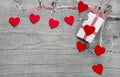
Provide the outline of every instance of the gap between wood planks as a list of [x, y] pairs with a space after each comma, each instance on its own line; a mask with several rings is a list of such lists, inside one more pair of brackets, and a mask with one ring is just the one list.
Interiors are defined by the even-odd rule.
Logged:
[[116, 21], [120, 20], [120, 17], [111, 15], [112, 16], [108, 16], [108, 19], [114, 20], [118, 20]]

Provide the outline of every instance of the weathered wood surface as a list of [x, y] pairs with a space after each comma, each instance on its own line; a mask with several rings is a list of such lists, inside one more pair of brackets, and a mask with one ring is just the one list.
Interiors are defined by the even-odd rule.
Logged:
[[[0, 0], [0, 77], [119, 77], [120, 75], [120, 43], [120, 38], [116, 40], [116, 43], [112, 50], [116, 53], [114, 53], [106, 54], [100, 57], [97, 57], [89, 52], [90, 51], [81, 52], [83, 53], [78, 53], [78, 52], [75, 45], [76, 45], [76, 41], [78, 40], [75, 36], [79, 28], [79, 25], [76, 25], [77, 19], [78, 19], [78, 15], [77, 11], [65, 10], [57, 10], [56, 13], [52, 14], [48, 11], [36, 11], [31, 13], [40, 14], [41, 16], [41, 21], [34, 25], [33, 26], [30, 22], [28, 17], [30, 13], [20, 11], [16, 10], [13, 0]], [[106, 26], [104, 32], [104, 40], [107, 40], [110, 36], [111, 34], [107, 28], [108, 25], [112, 25], [112, 29], [116, 34], [120, 33], [120, 22], [118, 21], [111, 21], [109, 20], [106, 24]], [[105, 66], [102, 76], [99, 76], [92, 71], [91, 68], [92, 64], [96, 64], [97, 63], [101, 63]], [[8, 22], [8, 20], [10, 16], [20, 16], [21, 18], [21, 22], [19, 26], [15, 28], [11, 27], [11, 26]], [[50, 29], [48, 23], [48, 18], [53, 17], [60, 20], [60, 25], [58, 28], [54, 29]], [[113, 14], [111, 15], [120, 16], [120, 0], [112, 0], [113, 8]], [[74, 15], [76, 19], [75, 23], [72, 27], [66, 24], [63, 19], [65, 15]], [[38, 5], [38, 4], [37, 0], [22, 0], [22, 4], [27, 7], [30, 7]], [[68, 4], [76, 5], [76, 0], [60, 0], [62, 1], [64, 5], [70, 5]], [[92, 5], [96, 5], [101, 0], [85, 0], [85, 2]], [[45, 0], [45, 3], [50, 4], [51, 0]], [[106, 47], [109, 47], [111, 45], [106, 44]]]

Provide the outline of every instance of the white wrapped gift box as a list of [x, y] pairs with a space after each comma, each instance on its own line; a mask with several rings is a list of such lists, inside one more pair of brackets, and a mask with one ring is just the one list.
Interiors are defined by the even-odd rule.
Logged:
[[[89, 13], [88, 14], [88, 19], [83, 22], [82, 26], [79, 30], [77, 34], [77, 38], [78, 37], [89, 43], [93, 43], [92, 42], [94, 39], [96, 35], [100, 29], [105, 20], [102, 18], [91, 12]], [[95, 33], [92, 34], [88, 36], [85, 37], [87, 38], [84, 38], [86, 34], [85, 33], [83, 28], [82, 27], [86, 25], [90, 25], [91, 27], [91, 25], [95, 27]]]

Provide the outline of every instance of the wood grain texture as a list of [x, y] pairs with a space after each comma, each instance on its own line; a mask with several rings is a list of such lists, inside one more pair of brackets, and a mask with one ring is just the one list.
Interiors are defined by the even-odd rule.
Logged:
[[[114, 47], [112, 48], [113, 52], [113, 53], [106, 54], [100, 57], [97, 57], [90, 52], [86, 50], [85, 52], [79, 53], [78, 52], [75, 45], [78, 40], [75, 36], [80, 26], [76, 24], [78, 19], [78, 15], [77, 11], [65, 10], [57, 10], [56, 13], [52, 14], [48, 11], [35, 11], [31, 13], [33, 13], [41, 15], [41, 21], [34, 25], [33, 26], [30, 22], [28, 17], [30, 13], [17, 10], [15, 4], [13, 0], [0, 0], [0, 52], [0, 77], [119, 77], [120, 75], [120, 46], [119, 41], [120, 43], [120, 38], [119, 38], [115, 41], [116, 43]], [[115, 21], [107, 20], [106, 25], [103, 36], [103, 39], [106, 40], [110, 37], [111, 34], [107, 27], [112, 24], [112, 28], [115, 33], [118, 34], [120, 33], [120, 23], [119, 21]], [[93, 72], [91, 68], [92, 64], [96, 64], [97, 63], [101, 63], [105, 66], [102, 76], [99, 76]], [[18, 27], [14, 28], [8, 23], [8, 20], [10, 16], [20, 16], [21, 18], [21, 22]], [[119, 16], [120, 16], [120, 1], [118, 0], [112, 0], [113, 7], [113, 11], [112, 15]], [[60, 25], [58, 28], [54, 29], [50, 29], [48, 22], [49, 18], [50, 18], [53, 17], [59, 20], [60, 21]], [[74, 15], [76, 20], [73, 26], [70, 26], [65, 23], [63, 19], [67, 14], [67, 16], [72, 15]], [[22, 4], [27, 8], [32, 7], [38, 5], [38, 4], [37, 0], [22, 0]], [[62, 1], [64, 5], [76, 5], [76, 0], [60, 0]], [[93, 5], [97, 5], [100, 0], [83, 0], [87, 3]], [[44, 4], [50, 4], [52, 0], [47, 0], [42, 2], [44, 2]], [[110, 44], [105, 44], [106, 48], [110, 48]], [[97, 40], [100, 38], [96, 38]]]

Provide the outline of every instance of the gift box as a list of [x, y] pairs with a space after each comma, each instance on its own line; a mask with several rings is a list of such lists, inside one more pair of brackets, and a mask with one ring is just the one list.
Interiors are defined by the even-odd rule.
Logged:
[[101, 17], [98, 15], [91, 12], [89, 12], [88, 15], [88, 19], [84, 21], [77, 34], [77, 38], [78, 37], [89, 43], [93, 43], [92, 42], [94, 39], [96, 35], [100, 29], [105, 20]]

